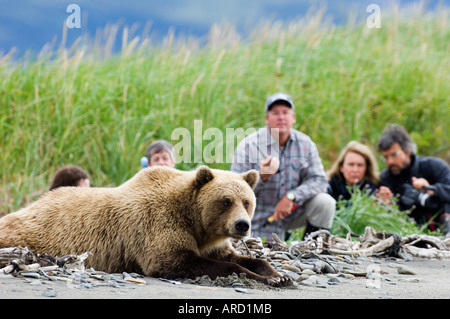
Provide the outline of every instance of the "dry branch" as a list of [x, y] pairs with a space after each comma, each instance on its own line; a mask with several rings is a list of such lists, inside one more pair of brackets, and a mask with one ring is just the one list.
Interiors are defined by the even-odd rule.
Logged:
[[0, 251], [0, 267], [4, 267], [8, 265], [13, 261], [15, 260], [19, 260], [23, 261], [23, 263], [27, 264], [31, 263], [36, 262], [36, 259], [33, 253], [26, 247], [25, 248], [19, 247], [9, 247], [7, 248], [1, 248]]
[[430, 248], [422, 248], [410, 245], [406, 245], [404, 248], [407, 252], [411, 254], [412, 256], [422, 258], [436, 258], [441, 259], [446, 258], [450, 258], [450, 251], [444, 250], [440, 250], [434, 247]]

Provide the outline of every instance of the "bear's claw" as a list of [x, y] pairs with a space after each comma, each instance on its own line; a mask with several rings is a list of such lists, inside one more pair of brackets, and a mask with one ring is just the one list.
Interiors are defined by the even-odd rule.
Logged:
[[274, 277], [268, 279], [268, 283], [270, 286], [277, 287], [282, 287], [291, 286], [292, 284], [292, 279], [288, 277]]

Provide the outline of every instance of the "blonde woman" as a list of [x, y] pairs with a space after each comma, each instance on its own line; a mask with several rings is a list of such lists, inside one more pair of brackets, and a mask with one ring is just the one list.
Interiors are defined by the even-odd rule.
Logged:
[[328, 188], [328, 193], [337, 200], [340, 199], [345, 199], [347, 200], [351, 198], [348, 188], [350, 186], [356, 186], [363, 190], [367, 190], [369, 193], [373, 193], [378, 185], [379, 181], [379, 173], [378, 166], [373, 153], [369, 147], [356, 141], [351, 141], [343, 148], [338, 157], [328, 172], [329, 183]]

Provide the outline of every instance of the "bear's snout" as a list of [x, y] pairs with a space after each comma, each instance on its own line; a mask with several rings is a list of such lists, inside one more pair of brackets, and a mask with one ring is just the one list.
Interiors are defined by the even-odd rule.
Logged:
[[250, 225], [248, 221], [243, 219], [240, 219], [235, 222], [235, 229], [239, 235], [244, 235], [246, 234], [250, 227]]

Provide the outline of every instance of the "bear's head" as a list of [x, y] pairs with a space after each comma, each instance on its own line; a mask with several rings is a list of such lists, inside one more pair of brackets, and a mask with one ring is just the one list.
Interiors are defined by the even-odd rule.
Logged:
[[253, 215], [256, 203], [256, 199], [253, 190], [257, 183], [258, 179], [258, 175], [257, 171], [253, 170], [240, 174], [229, 171], [213, 170], [205, 166], [201, 166], [196, 172], [194, 183], [194, 187], [198, 192], [197, 200], [201, 210], [201, 218], [202, 228], [206, 230], [208, 234], [217, 239], [221, 239], [230, 237], [239, 239], [249, 235], [251, 228], [251, 219]]

